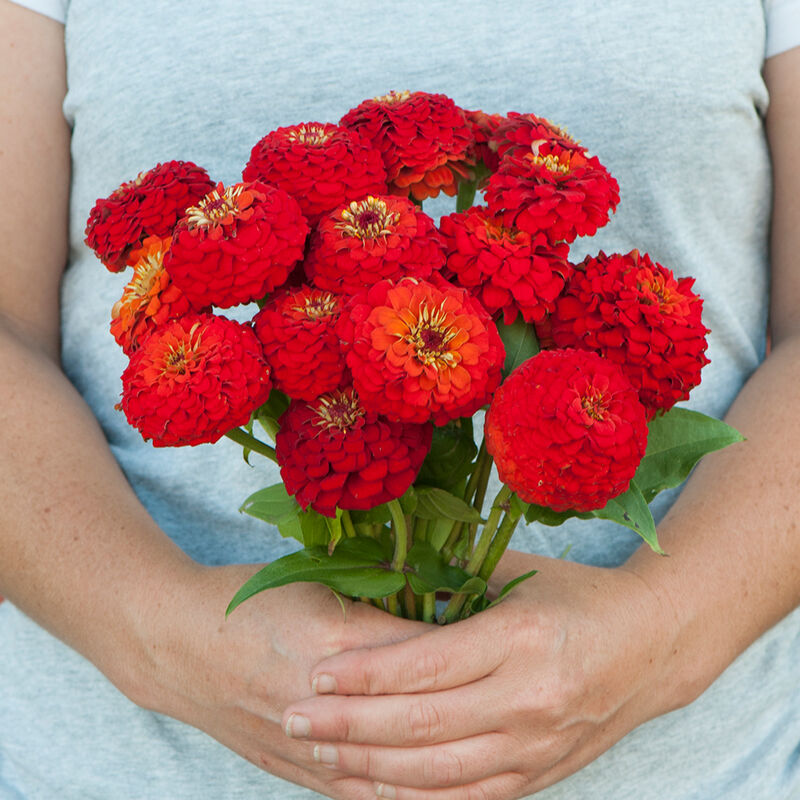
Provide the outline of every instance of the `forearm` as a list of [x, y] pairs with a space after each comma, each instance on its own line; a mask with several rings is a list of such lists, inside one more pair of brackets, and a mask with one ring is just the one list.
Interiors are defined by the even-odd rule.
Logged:
[[47, 629], [95, 662], [110, 678], [127, 689], [137, 676], [117, 673], [122, 669], [133, 668], [134, 659], [109, 659], [114, 652], [131, 654], [142, 645], [146, 611], [181, 575], [195, 568], [192, 562], [163, 534], [140, 504], [113, 457], [95, 418], [55, 363], [21, 335], [21, 328], [0, 317], [0, 373], [4, 376], [0, 393], [0, 484], [9, 488], [0, 507], [0, 592]]
[[659, 528], [659, 539], [669, 558], [658, 557], [643, 546], [627, 563], [674, 609], [679, 631], [674, 674], [678, 705], [694, 699], [746, 647], [800, 603], [800, 538], [797, 534], [797, 487], [800, 483], [800, 431], [794, 398], [800, 397], [800, 337], [783, 341], [742, 390], [726, 419], [746, 436], [745, 442], [704, 458]]

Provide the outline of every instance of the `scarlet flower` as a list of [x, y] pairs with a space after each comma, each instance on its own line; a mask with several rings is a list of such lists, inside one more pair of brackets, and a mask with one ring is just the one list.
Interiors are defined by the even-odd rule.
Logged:
[[143, 241], [142, 247], [132, 252], [130, 258], [134, 271], [133, 277], [124, 289], [122, 297], [113, 307], [110, 329], [113, 336], [126, 354], [130, 355], [144, 338], [157, 326], [188, 313], [192, 310], [190, 303], [178, 287], [173, 284], [163, 265], [163, 258], [170, 245], [171, 238], [148, 237]]
[[455, 275], [454, 282], [471, 290], [492, 316], [502, 310], [505, 323], [510, 325], [520, 311], [526, 322], [540, 322], [554, 307], [554, 301], [561, 293], [573, 267], [567, 262], [568, 248], [566, 244], [549, 245], [542, 233], [534, 236], [514, 228], [507, 228], [483, 206], [475, 206], [464, 212], [443, 217], [440, 222], [440, 230], [447, 248], [447, 272]]
[[445, 264], [444, 244], [432, 220], [405, 198], [386, 196], [369, 196], [363, 200], [344, 204], [322, 219], [311, 238], [304, 265], [307, 277], [315, 286], [335, 292], [354, 293], [384, 278], [394, 279], [405, 276], [428, 278]]
[[279, 187], [294, 197], [311, 225], [346, 201], [361, 199], [369, 194], [383, 194], [387, 190], [386, 173], [381, 154], [362, 139], [356, 131], [328, 123], [311, 122], [280, 128], [268, 134], [253, 147], [249, 161], [243, 172], [243, 180], [248, 181], [258, 180]]
[[165, 258], [165, 266], [170, 275], [197, 309], [211, 305], [224, 308], [260, 299], [286, 282], [295, 264], [302, 258], [308, 226], [296, 201], [283, 190], [258, 182], [236, 184], [227, 188], [220, 184], [194, 206], [189, 208], [174, 230], [172, 245]]
[[436, 284], [407, 277], [396, 282], [384, 280], [354, 297], [348, 307], [349, 315], [341, 317], [339, 326], [354, 384], [365, 406], [396, 421], [422, 422], [432, 419], [438, 426], [461, 416], [470, 416], [488, 401], [500, 381], [505, 354], [496, 327], [478, 301], [465, 291], [439, 279]]
[[295, 399], [313, 400], [320, 395], [333, 390], [350, 380], [336, 329], [342, 306], [342, 298], [330, 292], [304, 286], [274, 295], [253, 319], [255, 333], [263, 345], [265, 357], [270, 366], [275, 387]]
[[572, 150], [545, 144], [521, 155], [511, 154], [502, 159], [499, 169], [489, 180], [486, 197], [490, 211], [501, 219], [507, 227], [513, 226], [533, 234], [544, 232], [550, 242], [572, 242], [577, 236], [592, 235], [608, 222], [610, 213], [615, 210], [619, 200], [619, 185], [596, 157], [588, 157], [580, 150]]
[[276, 438], [276, 453], [285, 487], [303, 508], [310, 506], [321, 514], [334, 518], [337, 509], [368, 509], [401, 496], [413, 482], [430, 448], [432, 433], [432, 425], [392, 422], [365, 408], [352, 386], [321, 395], [312, 402], [294, 400], [280, 419], [280, 429]]
[[574, 510], [584, 512], [604, 507], [610, 499], [626, 491], [646, 449], [647, 433], [645, 410], [639, 401], [635, 390], [617, 365], [591, 352], [569, 349], [542, 352], [525, 362], [507, 377], [496, 393], [485, 419], [485, 437], [488, 452], [494, 457], [500, 479], [524, 501], [548, 507], [556, 511]]
[[579, 151], [586, 155], [585, 149], [562, 128], [545, 119], [532, 114], [523, 114], [515, 112], [509, 112], [492, 131], [489, 147], [496, 153], [499, 159], [512, 155], [521, 156], [528, 152], [538, 152], [543, 145], [569, 151]]
[[122, 376], [123, 390], [120, 406], [130, 424], [157, 447], [191, 445], [216, 441], [229, 430], [247, 423], [253, 410], [266, 402], [271, 386], [268, 367], [262, 356], [261, 346], [250, 327], [222, 317], [206, 314], [190, 314], [159, 326], [133, 354]]
[[476, 161], [482, 161], [487, 169], [491, 172], [495, 172], [499, 165], [499, 158], [496, 147], [493, 143], [493, 137], [497, 129], [507, 119], [499, 114], [488, 114], [481, 110], [469, 111], [465, 110], [465, 115], [471, 127], [473, 136]]
[[190, 162], [170, 161], [156, 166], [145, 173], [141, 173], [132, 181], [124, 183], [107, 198], [98, 199], [87, 221], [85, 242], [110, 271], [117, 272], [124, 270], [131, 251], [139, 246], [147, 236], [164, 238], [170, 235], [174, 226], [187, 209], [206, 194], [214, 185], [205, 170]]
[[451, 196], [456, 195], [458, 179], [467, 177], [473, 161], [471, 150], [473, 143], [471, 127], [462, 110], [446, 95], [404, 91], [399, 93], [393, 91], [386, 95], [366, 100], [343, 116], [339, 124], [355, 130], [383, 154], [390, 193], [413, 197], [418, 200], [436, 196], [442, 191]]
[[677, 402], [688, 398], [690, 390], [700, 383], [702, 366], [710, 362], [705, 355], [708, 329], [702, 324], [702, 299], [691, 291], [695, 279], [687, 278], [676, 279], [668, 269], [635, 250], [625, 255], [600, 253], [596, 258], [588, 257], [577, 268], [563, 296], [557, 301], [552, 320], [553, 337], [558, 346], [593, 350], [619, 364], [637, 390], [650, 418], [660, 410], [668, 410]]

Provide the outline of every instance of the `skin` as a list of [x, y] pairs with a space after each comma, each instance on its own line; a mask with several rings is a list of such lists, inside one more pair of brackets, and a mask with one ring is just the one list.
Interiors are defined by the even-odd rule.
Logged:
[[747, 442], [705, 458], [659, 529], [660, 542], [671, 557], [661, 559], [644, 546], [622, 567], [610, 570], [508, 552], [497, 575], [498, 583], [535, 567], [541, 573], [517, 587], [501, 605], [449, 628], [434, 630], [407, 642], [340, 654], [317, 665], [311, 678], [319, 695], [288, 707], [283, 717], [288, 736], [309, 738], [307, 757], [328, 763], [332, 771], [372, 778], [377, 796], [409, 800], [506, 800], [526, 796], [563, 778], [588, 763], [641, 723], [694, 701], [746, 647], [800, 603], [800, 538], [797, 534], [800, 430], [796, 409], [800, 390], [800, 150], [800, 47], [769, 59], [764, 74], [772, 98], [766, 125], [775, 172], [772, 242], [771, 353], [738, 396], [726, 420], [746, 435]]
[[[301, 584], [267, 592], [245, 604], [225, 623], [220, 612], [254, 566], [206, 567], [195, 563], [173, 545], [140, 505], [109, 451], [99, 425], [58, 365], [58, 285], [66, 261], [69, 134], [60, 111], [65, 89], [62, 27], [51, 21], [0, 0], [0, 187], [8, 201], [0, 218], [0, 372], [0, 453], [0, 483], [20, 487], [0, 503], [0, 591], [40, 624], [91, 660], [131, 701], [194, 725], [262, 768], [337, 799], [364, 800], [371, 797], [488, 799], [521, 797], [578, 769], [643, 721], [692, 701], [740, 651], [800, 601], [800, 543], [793, 534], [797, 509], [787, 505], [800, 476], [791, 456], [800, 435], [789, 398], [798, 394], [800, 278], [792, 274], [793, 254], [800, 251], [800, 210], [791, 188], [800, 185], [800, 158], [792, 132], [798, 129], [800, 58], [797, 50], [771, 59], [766, 75], [774, 97], [768, 125], [777, 172], [773, 254], [776, 295], [772, 311], [773, 353], [739, 397], [728, 420], [748, 436], [748, 443], [707, 459], [659, 531], [669, 561], [641, 550], [622, 569], [606, 570], [510, 552], [499, 569], [498, 582], [536, 566], [542, 572], [494, 609], [451, 628], [431, 630], [358, 604], [348, 604], [346, 618], [326, 589]], [[737, 614], [745, 591], [750, 613]]]

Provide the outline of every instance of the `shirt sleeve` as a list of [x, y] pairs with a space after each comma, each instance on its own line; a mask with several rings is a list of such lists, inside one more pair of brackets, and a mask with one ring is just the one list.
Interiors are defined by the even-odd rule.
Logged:
[[800, 0], [765, 0], [765, 6], [767, 33], [766, 44], [766, 58], [800, 45]]
[[63, 24], [66, 18], [66, 13], [68, 0], [10, 0], [18, 5], [22, 6], [51, 18]]

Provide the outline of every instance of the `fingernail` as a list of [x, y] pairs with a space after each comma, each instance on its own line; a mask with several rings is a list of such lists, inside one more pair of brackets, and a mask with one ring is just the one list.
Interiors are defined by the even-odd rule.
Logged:
[[334, 766], [338, 764], [338, 750], [335, 746], [329, 745], [315, 745], [313, 752], [313, 759], [317, 762], [327, 766]]
[[312, 681], [312, 691], [317, 694], [324, 694], [335, 693], [337, 689], [337, 683], [335, 678], [328, 674], [323, 673], [314, 677]]
[[391, 800], [396, 797], [396, 790], [392, 785], [388, 785], [383, 783], [376, 784], [375, 792], [378, 797], [390, 799]]
[[309, 719], [299, 714], [291, 714], [288, 719], [285, 728], [286, 735], [293, 738], [305, 738], [309, 736], [311, 732], [311, 725]]

